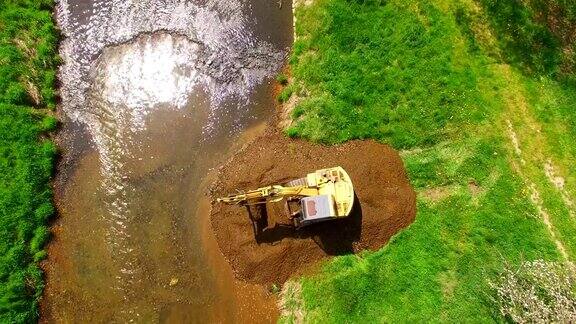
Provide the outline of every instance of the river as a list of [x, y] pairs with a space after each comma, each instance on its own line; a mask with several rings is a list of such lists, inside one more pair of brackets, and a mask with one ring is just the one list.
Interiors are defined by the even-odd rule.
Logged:
[[292, 41], [292, 4], [268, 0], [253, 0], [247, 3], [236, 0], [171, 1], [167, 0], [112, 1], [60, 0], [57, 5], [57, 21], [65, 37], [60, 46], [63, 63], [59, 75], [62, 100], [59, 110], [64, 125], [57, 138], [62, 154], [55, 183], [55, 195], [59, 215], [53, 226], [54, 237], [48, 248], [49, 257], [45, 265], [47, 285], [41, 305], [41, 321], [49, 322], [273, 322], [277, 317], [274, 295], [266, 288], [238, 282], [217, 247], [207, 217], [209, 203], [205, 197], [207, 178], [235, 147], [257, 133], [260, 126], [272, 113], [275, 103], [272, 80], [285, 61]]

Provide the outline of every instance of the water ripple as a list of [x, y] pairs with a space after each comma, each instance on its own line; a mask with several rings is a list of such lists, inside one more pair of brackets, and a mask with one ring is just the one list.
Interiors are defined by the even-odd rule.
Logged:
[[[131, 172], [125, 163], [138, 157], [138, 136], [146, 127], [146, 117], [155, 109], [179, 109], [187, 105], [194, 87], [203, 87], [210, 100], [211, 118], [205, 128], [206, 133], [210, 134], [219, 113], [237, 115], [245, 112], [242, 106], [221, 105], [227, 100], [234, 99], [244, 104], [255, 87], [278, 70], [285, 56], [285, 50], [275, 48], [267, 42], [257, 40], [248, 27], [246, 11], [251, 9], [239, 0], [209, 0], [196, 2], [179, 0], [95, 0], [91, 4], [81, 6], [68, 0], [59, 0], [57, 6], [57, 20], [65, 38], [60, 47], [60, 53], [64, 61], [59, 74], [61, 82], [62, 109], [71, 119], [85, 124], [99, 153], [107, 213], [104, 220], [108, 222], [107, 243], [119, 262], [115, 288], [123, 292], [130, 299], [130, 286], [142, 280], [142, 263], [131, 240], [130, 226], [137, 214], [131, 203], [138, 191], [129, 181]], [[129, 314], [138, 314], [135, 309], [126, 309]]]

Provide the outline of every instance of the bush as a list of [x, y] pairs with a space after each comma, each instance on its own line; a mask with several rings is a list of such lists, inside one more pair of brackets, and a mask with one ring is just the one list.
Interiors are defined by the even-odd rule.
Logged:
[[41, 226], [37, 228], [36, 228], [34, 232], [34, 235], [30, 242], [30, 249], [32, 254], [35, 254], [41, 251], [44, 245], [47, 241], [50, 235], [50, 233], [49, 229], [45, 226]]
[[576, 272], [573, 263], [548, 262], [541, 260], [522, 263], [519, 268], [514, 268], [509, 265], [505, 266], [504, 270], [496, 280], [490, 284], [495, 293], [495, 300], [498, 305], [503, 316], [517, 323], [576, 323]]
[[278, 74], [276, 78], [276, 81], [282, 85], [284, 85], [284, 86], [288, 84], [288, 80], [287, 76], [283, 74]]
[[281, 92], [278, 97], [278, 101], [281, 103], [284, 103], [288, 101], [292, 95], [294, 91], [294, 87], [292, 86], [287, 86], [289, 87], [285, 87]]
[[55, 131], [58, 124], [58, 120], [53, 116], [47, 116], [42, 119], [41, 127], [42, 131]]
[[294, 138], [298, 136], [298, 131], [295, 127], [291, 127], [286, 130], [286, 135], [292, 138]]
[[12, 82], [8, 87], [4, 95], [3, 102], [19, 105], [28, 103], [28, 95], [26, 89], [20, 83], [16, 82]]

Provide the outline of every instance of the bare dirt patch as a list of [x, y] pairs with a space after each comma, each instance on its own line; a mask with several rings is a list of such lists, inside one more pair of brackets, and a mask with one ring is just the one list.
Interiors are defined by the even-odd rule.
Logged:
[[435, 187], [427, 189], [422, 192], [422, 195], [425, 199], [435, 203], [443, 200], [447, 198], [452, 195], [457, 188], [458, 187], [452, 186], [441, 186], [439, 187]]
[[468, 188], [472, 196], [475, 197], [481, 194], [483, 190], [482, 189], [475, 180], [470, 180], [468, 183]]
[[[300, 274], [307, 268], [328, 256], [354, 253], [367, 249], [374, 250], [383, 246], [393, 235], [414, 221], [416, 210], [416, 194], [409, 184], [402, 161], [398, 153], [388, 146], [372, 141], [353, 141], [340, 145], [328, 147], [299, 140], [289, 139], [271, 127], [258, 138], [238, 152], [218, 170], [218, 178], [210, 190], [213, 199], [242, 189], [252, 189], [301, 177], [314, 170], [339, 165], [346, 169], [353, 181], [357, 197], [352, 215], [345, 219], [317, 224], [298, 230], [293, 229], [285, 211], [284, 202], [269, 204], [265, 207], [251, 208], [212, 203], [211, 221], [220, 249], [231, 264], [237, 277], [246, 281], [260, 284], [283, 283], [294, 274]], [[257, 224], [265, 230], [255, 231], [249, 216], [250, 212], [254, 218], [260, 219]]]

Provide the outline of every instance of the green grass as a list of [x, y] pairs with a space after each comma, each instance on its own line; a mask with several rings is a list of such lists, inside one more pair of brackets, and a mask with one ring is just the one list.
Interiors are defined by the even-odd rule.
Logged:
[[[553, 154], [557, 159], [565, 161], [564, 165], [568, 166], [570, 162], [576, 160], [576, 145], [573, 144], [576, 137], [576, 109], [574, 109], [576, 102], [576, 92], [572, 87], [544, 78], [537, 81], [530, 79], [526, 80], [526, 85], [528, 97], [527, 98], [534, 110], [535, 117], [542, 126], [542, 130], [548, 140], [546, 144], [551, 148]], [[566, 174], [567, 182], [576, 182], [576, 168], [569, 167], [564, 170]]]
[[[412, 183], [455, 186], [449, 197], [439, 201], [431, 201], [423, 194], [425, 187], [419, 187], [418, 214], [415, 223], [395, 237], [386, 247], [375, 253], [369, 253], [361, 258], [350, 256], [339, 258], [326, 265], [321, 273], [313, 277], [303, 279], [303, 295], [309, 320], [313, 322], [360, 322], [370, 319], [386, 322], [452, 321], [456, 320], [482, 322], [495, 320], [499, 316], [490, 299], [488, 280], [497, 274], [506, 260], [516, 264], [521, 261], [542, 258], [556, 260], [558, 255], [534, 209], [522, 192], [522, 184], [513, 177], [503, 150], [492, 143], [501, 139], [489, 137], [481, 140], [471, 139], [454, 142], [441, 148], [433, 147], [418, 153], [403, 155]], [[467, 187], [469, 179], [474, 179], [483, 192], [474, 197]], [[464, 152], [468, 156], [459, 163], [454, 162]]]
[[[294, 124], [286, 133], [324, 143], [337, 143], [352, 139], [373, 138], [400, 149], [411, 182], [418, 193], [418, 210], [415, 222], [397, 235], [381, 251], [338, 257], [326, 263], [317, 274], [300, 279], [306, 319], [311, 322], [474, 322], [503, 321], [488, 282], [498, 276], [506, 263], [516, 265], [525, 260], [562, 260], [561, 255], [530, 197], [529, 184], [534, 183], [542, 199], [542, 206], [550, 216], [554, 232], [566, 248], [570, 260], [576, 256], [576, 220], [569, 216], [569, 206], [562, 200], [561, 190], [575, 197], [576, 119], [576, 94], [572, 56], [564, 50], [574, 46], [563, 33], [547, 23], [552, 16], [561, 26], [575, 26], [575, 1], [403, 0], [316, 0], [310, 5], [297, 8], [296, 40], [291, 59], [293, 81], [283, 99], [295, 94], [299, 100], [293, 112]], [[560, 191], [547, 179], [542, 166], [551, 159], [567, 183]], [[507, 130], [507, 120], [512, 120], [523, 154], [517, 157]], [[440, 188], [447, 194], [437, 198], [429, 193]]]
[[33, 323], [38, 317], [38, 302], [43, 290], [42, 272], [37, 263], [46, 256], [43, 247], [49, 236], [47, 221], [54, 213], [50, 183], [56, 151], [55, 145], [45, 136], [56, 128], [56, 120], [50, 111], [56, 104], [55, 90], [56, 68], [59, 61], [56, 53], [57, 33], [52, 20], [52, 1], [26, 1], [2, 0], [0, 4], [0, 323]]
[[[293, 75], [312, 94], [301, 101], [299, 111], [304, 111], [299, 122], [294, 127], [301, 136], [317, 141], [331, 143], [360, 138], [374, 138], [388, 142], [399, 148], [435, 144], [443, 138], [453, 125], [484, 120], [486, 113], [479, 104], [484, 99], [475, 91], [478, 63], [461, 59], [461, 49], [453, 43], [452, 34], [459, 32], [450, 17], [445, 15], [433, 5], [423, 2], [418, 9], [414, 10], [398, 5], [372, 6], [345, 1], [320, 0], [313, 6], [321, 10], [300, 10], [298, 20], [304, 22], [297, 25], [298, 34], [305, 35], [296, 41], [292, 58]], [[426, 21], [421, 21], [419, 10], [426, 10]], [[366, 10], [369, 6], [378, 10]]]

